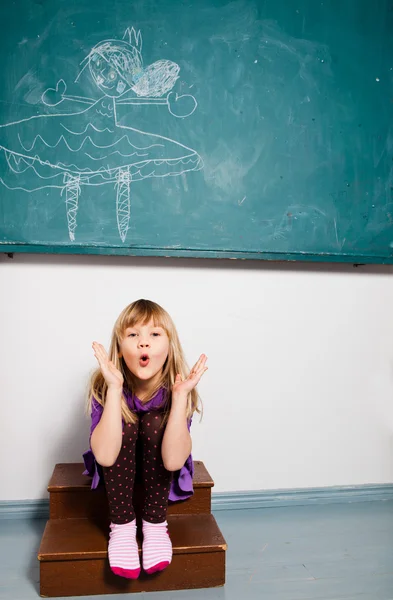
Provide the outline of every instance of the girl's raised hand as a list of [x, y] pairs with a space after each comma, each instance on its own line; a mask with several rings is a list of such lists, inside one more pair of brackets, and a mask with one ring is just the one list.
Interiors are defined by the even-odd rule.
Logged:
[[187, 378], [182, 380], [180, 373], [176, 377], [175, 382], [172, 388], [172, 395], [179, 395], [181, 394], [188, 395], [194, 388], [199, 382], [202, 376], [208, 368], [206, 365], [207, 357], [206, 355], [202, 354], [195, 365], [191, 370]]
[[103, 346], [97, 342], [93, 342], [92, 347], [96, 358], [98, 362], [103, 376], [108, 387], [114, 387], [122, 389], [124, 379], [122, 374], [115, 366], [112, 361], [110, 361], [108, 356]]

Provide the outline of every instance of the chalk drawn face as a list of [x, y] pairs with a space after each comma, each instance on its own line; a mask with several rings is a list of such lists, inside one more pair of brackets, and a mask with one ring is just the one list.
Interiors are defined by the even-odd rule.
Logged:
[[108, 96], [114, 98], [119, 97], [127, 91], [137, 82], [143, 71], [141, 54], [134, 46], [125, 42], [106, 41], [93, 48], [88, 57], [90, 72], [98, 88]]
[[111, 66], [105, 58], [98, 54], [94, 54], [91, 58], [90, 63], [90, 71], [95, 82], [98, 87], [107, 94], [112, 96], [112, 94], [116, 96], [124, 90], [125, 84], [119, 76], [115, 68]]

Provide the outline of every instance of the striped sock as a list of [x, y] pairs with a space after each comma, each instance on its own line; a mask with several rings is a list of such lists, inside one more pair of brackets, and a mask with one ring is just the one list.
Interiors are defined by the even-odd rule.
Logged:
[[140, 565], [137, 541], [136, 540], [136, 519], [126, 524], [110, 524], [110, 536], [108, 548], [108, 554], [111, 570], [117, 575], [130, 579], [137, 579], [140, 573]]
[[171, 563], [172, 557], [172, 545], [167, 528], [168, 526], [166, 521], [156, 524], [150, 523], [143, 520], [142, 524], [143, 532], [142, 559], [143, 565], [143, 569], [149, 574], [165, 569]]

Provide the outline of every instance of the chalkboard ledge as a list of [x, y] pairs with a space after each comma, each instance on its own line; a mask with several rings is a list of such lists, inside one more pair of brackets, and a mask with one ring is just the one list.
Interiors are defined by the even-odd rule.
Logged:
[[15, 253], [44, 254], [87, 255], [141, 256], [146, 257], [165, 257], [222, 259], [245, 260], [253, 260], [287, 262], [295, 261], [323, 263], [344, 263], [353, 264], [357, 266], [369, 264], [388, 265], [393, 264], [393, 255], [386, 256], [344, 253], [318, 253], [296, 252], [281, 253], [257, 251], [210, 250], [194, 248], [164, 247], [130, 247], [91, 245], [52, 245], [38, 244], [0, 243], [0, 251], [11, 257]]

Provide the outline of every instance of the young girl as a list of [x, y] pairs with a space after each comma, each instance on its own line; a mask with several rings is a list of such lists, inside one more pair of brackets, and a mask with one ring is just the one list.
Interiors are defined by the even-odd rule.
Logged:
[[206, 369], [206, 356], [202, 354], [189, 374], [174, 323], [166, 311], [156, 303], [146, 300], [138, 300], [126, 307], [117, 319], [113, 331], [109, 356], [101, 344], [94, 342], [93, 348], [99, 367], [92, 377], [89, 398], [92, 419], [90, 443], [91, 449], [84, 456], [87, 474], [93, 476], [92, 488], [97, 487], [101, 473], [104, 479], [110, 511], [110, 536], [108, 550], [110, 567], [115, 574], [135, 580], [141, 573], [136, 535], [136, 521], [132, 500], [137, 460], [136, 447], [141, 448], [142, 476], [144, 486], [142, 562], [144, 571], [151, 573], [162, 570], [170, 564], [172, 557], [172, 545], [168, 534], [166, 517], [168, 500], [184, 499], [192, 495], [193, 465], [191, 455], [191, 439], [189, 430], [193, 413], [198, 410], [198, 396], [195, 388]]

